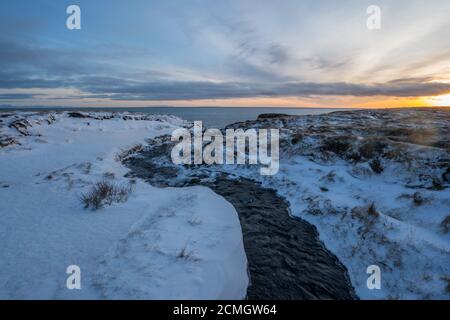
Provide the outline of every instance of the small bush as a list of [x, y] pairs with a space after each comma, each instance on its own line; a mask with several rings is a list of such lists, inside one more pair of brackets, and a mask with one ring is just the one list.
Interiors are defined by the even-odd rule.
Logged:
[[370, 221], [379, 217], [381, 215], [380, 214], [377, 210], [374, 203], [372, 203], [368, 206], [360, 207], [356, 207], [351, 210], [352, 218], [356, 218], [365, 221]]
[[337, 155], [342, 157], [347, 151], [350, 147], [351, 145], [347, 137], [331, 137], [326, 139], [325, 139], [320, 147], [320, 149], [322, 152], [326, 151], [331, 152]]
[[369, 165], [373, 171], [377, 174], [381, 174], [382, 173], [384, 169], [379, 159], [373, 159], [373, 160], [369, 162]]
[[132, 190], [131, 185], [118, 185], [106, 180], [98, 182], [86, 193], [81, 195], [81, 201], [84, 205], [85, 208], [90, 208], [93, 210], [98, 210], [106, 205], [110, 205], [115, 202], [118, 203], [126, 202]]
[[413, 195], [413, 201], [416, 206], [419, 206], [423, 204], [424, 200], [424, 199], [421, 193], [419, 192], [415, 192]]
[[365, 142], [359, 147], [359, 153], [363, 158], [368, 159], [372, 159], [378, 156], [383, 155], [384, 151], [387, 147], [386, 143], [382, 141], [373, 140], [369, 140]]

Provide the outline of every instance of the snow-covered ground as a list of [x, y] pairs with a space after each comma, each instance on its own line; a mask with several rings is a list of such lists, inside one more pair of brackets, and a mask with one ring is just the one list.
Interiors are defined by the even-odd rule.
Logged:
[[[230, 178], [238, 180], [242, 177], [259, 181], [264, 186], [275, 190], [289, 202], [292, 215], [300, 217], [317, 227], [321, 239], [327, 248], [334, 253], [347, 268], [352, 283], [358, 296], [363, 299], [450, 299], [450, 109], [405, 109], [401, 110], [357, 111], [339, 112], [315, 116], [300, 116], [266, 115], [255, 121], [233, 124], [231, 128], [280, 128], [280, 172], [273, 176], [260, 176], [258, 165], [225, 165], [177, 168], [177, 182], [172, 180], [172, 185], [185, 185], [186, 181], [210, 181], [217, 173], [226, 172]], [[377, 265], [381, 272], [381, 290], [367, 288], [367, 267]], [[155, 161], [165, 167], [172, 165], [169, 159], [156, 157]], [[148, 150], [161, 143], [171, 144], [169, 138], [151, 142]]]
[[[186, 123], [178, 118], [167, 116], [134, 116], [127, 114], [92, 114], [85, 118], [76, 113], [70, 117], [68, 113], [16, 113], [2, 115], [0, 125], [0, 246], [0, 299], [99, 299], [104, 298], [133, 299], [244, 299], [248, 285], [247, 264], [238, 217], [233, 206], [204, 186], [178, 189], [159, 189], [141, 181], [130, 181], [123, 176], [127, 171], [116, 158], [123, 152], [148, 138], [169, 133]], [[84, 208], [79, 198], [101, 179], [117, 184], [130, 184], [133, 191], [126, 202], [113, 204], [96, 211]], [[81, 269], [81, 290], [67, 290], [66, 285], [66, 267], [77, 264]], [[15, 128], [8, 126], [17, 120]]]
[[[353, 285], [359, 297], [363, 299], [450, 299], [450, 113], [449, 109], [425, 110], [406, 109], [401, 110], [340, 112], [317, 116], [293, 117], [282, 117], [249, 123], [247, 127], [277, 127], [281, 129], [280, 172], [273, 177], [259, 176], [257, 167], [224, 166], [225, 170], [235, 175], [260, 180], [264, 186], [275, 189], [290, 202], [292, 215], [303, 218], [317, 227], [321, 239], [347, 268]], [[381, 290], [368, 290], [366, 268], [371, 265], [378, 265], [381, 270]], [[372, 217], [369, 208], [373, 203], [377, 213]], [[373, 164], [378, 161], [380, 169]]]
[[[447, 288], [450, 274], [450, 235], [441, 230], [440, 224], [450, 213], [450, 192], [422, 191], [422, 196], [428, 200], [420, 206], [413, 203], [413, 192], [390, 178], [396, 174], [394, 169], [379, 176], [353, 177], [347, 165], [338, 164], [331, 167], [318, 165], [301, 157], [294, 157], [275, 179], [262, 179], [264, 186], [274, 188], [289, 201], [292, 214], [300, 217], [315, 225], [319, 231], [320, 237], [330, 251], [332, 251], [347, 268], [353, 285], [359, 297], [363, 299], [450, 299], [450, 293]], [[370, 265], [378, 265], [381, 270], [381, 290], [369, 290], [366, 282], [369, 276], [366, 271]], [[372, 202], [380, 216], [373, 218], [366, 212]], [[332, 181], [327, 180], [330, 176], [334, 177]], [[361, 217], [357, 216], [360, 207]], [[327, 191], [320, 190], [325, 187]]]
[[[145, 139], [171, 133], [174, 128], [188, 124], [177, 118], [165, 116], [134, 117], [126, 114], [97, 114], [87, 118], [69, 117], [68, 113], [49, 115], [17, 113], [0, 119], [0, 298], [93, 298], [209, 298], [244, 299], [248, 281], [246, 269], [247, 264], [238, 217], [233, 207], [221, 197], [204, 187], [158, 189], [144, 182], [125, 178], [126, 169], [119, 162], [138, 143], [146, 144]], [[226, 171], [235, 179], [244, 177], [260, 181], [263, 185], [274, 189], [289, 202], [292, 214], [308, 221], [317, 227], [321, 239], [346, 267], [357, 294], [362, 299], [450, 299], [450, 111], [436, 110], [374, 111], [340, 112], [317, 116], [275, 116], [235, 125], [240, 128], [279, 128], [281, 134], [280, 173], [266, 178], [260, 175], [258, 166], [204, 166], [200, 168], [178, 168], [176, 180], [193, 179], [190, 175], [199, 169], [211, 179], [215, 173]], [[133, 183], [129, 200], [95, 211], [84, 209], [79, 197], [102, 178], [121, 184]], [[82, 290], [66, 290], [66, 267], [73, 264], [80, 265], [82, 274]], [[381, 290], [368, 290], [366, 283], [370, 264], [381, 268]], [[165, 168], [172, 165], [169, 153], [160, 158]], [[15, 128], [7, 125], [26, 116], [30, 123], [18, 122]], [[149, 143], [171, 143], [169, 139], [157, 139]]]

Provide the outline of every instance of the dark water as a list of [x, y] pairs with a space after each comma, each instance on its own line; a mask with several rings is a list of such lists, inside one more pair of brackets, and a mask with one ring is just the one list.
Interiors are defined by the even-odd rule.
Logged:
[[205, 126], [212, 128], [222, 128], [229, 124], [249, 120], [255, 120], [261, 113], [280, 113], [292, 115], [298, 115], [321, 114], [339, 110], [341, 109], [297, 108], [245, 108], [241, 107], [237, 108], [213, 108], [202, 108], [149, 108], [147, 112], [171, 114], [190, 121], [202, 120]]
[[137, 156], [124, 161], [131, 170], [129, 176], [142, 178], [153, 185], [161, 187], [178, 187], [194, 185], [203, 185], [209, 187], [232, 204], [238, 213], [241, 224], [251, 283], [247, 293], [249, 299], [350, 299], [356, 298], [345, 268], [333, 254], [327, 250], [319, 238], [316, 228], [305, 221], [290, 216], [288, 203], [273, 190], [264, 188], [257, 182], [243, 178], [230, 179], [223, 173], [211, 181], [207, 172], [202, 171], [202, 166], [192, 166], [187, 175], [181, 173], [180, 168], [172, 164], [166, 155], [170, 153], [171, 144], [155, 144], [151, 149], [144, 151]]
[[52, 108], [40, 107], [32, 108], [0, 108], [0, 111], [5, 110], [58, 110], [56, 111], [67, 110], [96, 111], [117, 111], [140, 112], [154, 114], [171, 114], [182, 118], [186, 120], [193, 121], [199, 120], [203, 121], [204, 125], [211, 128], [222, 128], [229, 124], [249, 120], [255, 120], [259, 114], [266, 113], [280, 113], [292, 115], [301, 115], [322, 114], [343, 109], [321, 108], [280, 108], [240, 107], [231, 108], [221, 107], [160, 107], [136, 108], [66, 108], [56, 107]]

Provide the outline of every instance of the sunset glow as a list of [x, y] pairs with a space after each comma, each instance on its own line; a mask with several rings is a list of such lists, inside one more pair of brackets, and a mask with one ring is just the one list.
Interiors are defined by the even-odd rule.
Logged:
[[426, 98], [425, 100], [429, 105], [434, 106], [450, 107], [450, 94], [446, 94], [448, 95], [443, 95], [432, 97]]

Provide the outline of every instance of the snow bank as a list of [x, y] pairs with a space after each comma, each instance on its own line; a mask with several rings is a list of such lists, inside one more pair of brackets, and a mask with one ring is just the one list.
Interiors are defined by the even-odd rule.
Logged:
[[[15, 141], [0, 150], [0, 244], [0, 299], [75, 299], [126, 298], [241, 299], [245, 297], [247, 285], [246, 260], [238, 217], [233, 207], [222, 198], [205, 188], [169, 189], [158, 189], [139, 181], [133, 181], [133, 192], [127, 202], [110, 206], [95, 212], [83, 209], [79, 197], [99, 180], [109, 179], [115, 183], [130, 183], [123, 175], [128, 171], [114, 158], [122, 151], [155, 136], [169, 133], [186, 123], [178, 118], [167, 116], [97, 113], [72, 114], [14, 113], [1, 119], [0, 132], [3, 141]], [[66, 285], [66, 267], [74, 264], [81, 268], [81, 290], [67, 290]], [[14, 126], [7, 126], [14, 121], [20, 121]]]
[[121, 210], [128, 212], [140, 210], [148, 204], [152, 206], [151, 214], [145, 214], [131, 227], [129, 231], [102, 260], [96, 279], [95, 284], [102, 292], [104, 298], [117, 299], [244, 299], [248, 282], [246, 271], [246, 260], [242, 244], [242, 236], [236, 211], [230, 204], [207, 188], [199, 187], [179, 189], [157, 189], [140, 183], [138, 192], [133, 196], [133, 200], [124, 205]]

